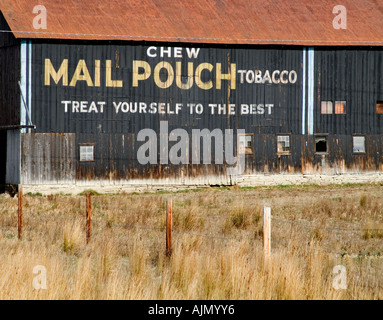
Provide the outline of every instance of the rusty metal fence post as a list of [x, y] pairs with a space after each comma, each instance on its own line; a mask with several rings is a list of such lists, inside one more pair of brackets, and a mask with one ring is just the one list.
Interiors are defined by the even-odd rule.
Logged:
[[168, 200], [167, 205], [166, 225], [166, 256], [169, 257], [171, 256], [172, 252], [172, 200]]
[[92, 234], [91, 225], [91, 194], [89, 193], [87, 193], [86, 198], [86, 242], [87, 244], [90, 242], [91, 238], [91, 232]]
[[23, 227], [23, 195], [22, 188], [21, 184], [18, 188], [18, 239], [21, 239], [22, 235]]

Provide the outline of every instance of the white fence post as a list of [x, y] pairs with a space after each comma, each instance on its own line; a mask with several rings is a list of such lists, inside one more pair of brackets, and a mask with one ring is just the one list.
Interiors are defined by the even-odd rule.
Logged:
[[269, 207], [264, 206], [263, 209], [263, 235], [264, 251], [264, 255], [266, 259], [270, 257], [271, 249], [271, 208]]

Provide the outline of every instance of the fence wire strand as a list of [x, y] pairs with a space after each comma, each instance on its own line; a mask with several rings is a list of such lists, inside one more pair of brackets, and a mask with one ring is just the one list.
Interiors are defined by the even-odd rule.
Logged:
[[383, 231], [383, 229], [381, 228], [354, 228], [334, 227], [329, 227], [314, 225], [310, 225], [305, 222], [291, 220], [287, 220], [278, 218], [272, 217], [272, 220], [279, 222], [302, 226], [302, 227], [312, 229], [320, 229], [334, 231], [354, 232], [359, 231], [357, 232], [364, 231]]

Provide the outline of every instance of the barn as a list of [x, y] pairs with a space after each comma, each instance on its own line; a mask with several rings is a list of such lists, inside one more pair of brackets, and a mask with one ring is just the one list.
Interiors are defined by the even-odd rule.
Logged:
[[154, 0], [138, 1], [42, 0], [37, 4], [27, 0], [1, 0], [0, 5], [0, 184], [3, 190], [20, 186], [62, 188], [125, 188], [138, 189], [144, 186], [168, 186], [233, 185], [245, 177], [277, 176], [287, 179], [291, 176], [329, 176], [351, 174], [382, 174], [383, 167], [383, 5], [377, 0], [334, 1], [246, 0]]

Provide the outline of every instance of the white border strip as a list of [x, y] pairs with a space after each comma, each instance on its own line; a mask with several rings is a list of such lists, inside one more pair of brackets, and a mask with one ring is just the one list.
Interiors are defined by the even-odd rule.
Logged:
[[312, 135], [314, 131], [314, 48], [310, 47], [308, 50], [308, 118], [307, 116], [308, 124], [307, 123], [308, 130], [308, 134]]
[[305, 123], [306, 125], [306, 62], [306, 48], [303, 48], [303, 63], [302, 61], [303, 66], [302, 71], [303, 75], [302, 80], [302, 122], [302, 134], [303, 136], [306, 132], [305, 133], [306, 128]]
[[28, 104], [29, 117], [30, 117], [29, 121], [31, 121], [31, 125], [33, 123], [32, 116], [32, 41], [29, 41], [28, 46], [28, 84], [27, 82], [28, 88], [28, 99], [27, 106]]
[[[26, 117], [27, 119], [26, 109], [24, 105], [23, 98], [27, 96], [27, 82], [26, 84], [27, 78], [26, 80], [27, 74], [27, 48], [26, 41], [22, 39], [21, 43], [20, 50], [20, 59], [21, 65], [20, 72], [20, 81], [21, 89], [20, 87], [21, 92], [20, 99], [20, 125], [26, 125], [27, 123]], [[25, 134], [26, 129], [22, 129], [21, 132]]]

